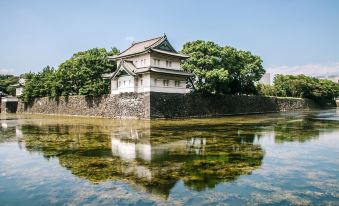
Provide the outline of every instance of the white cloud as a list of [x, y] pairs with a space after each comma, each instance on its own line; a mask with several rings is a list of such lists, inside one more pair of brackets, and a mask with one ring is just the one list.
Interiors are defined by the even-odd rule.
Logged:
[[0, 74], [13, 74], [14, 72], [14, 70], [12, 69], [0, 68]]
[[337, 63], [327, 64], [309, 64], [305, 65], [289, 66], [270, 66], [266, 69], [268, 73], [279, 74], [292, 74], [294, 75], [299, 74], [303, 74], [311, 76], [318, 76], [335, 75], [339, 75], [339, 62], [335, 62]]

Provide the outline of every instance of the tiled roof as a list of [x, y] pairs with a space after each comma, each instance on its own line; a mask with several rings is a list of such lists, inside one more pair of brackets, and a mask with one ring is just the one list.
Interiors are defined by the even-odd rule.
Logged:
[[102, 75], [102, 78], [106, 79], [110, 79], [116, 76], [120, 71], [124, 70], [131, 75], [134, 76], [136, 71], [136, 68], [132, 62], [128, 61], [122, 61], [118, 66], [117, 70], [115, 72], [111, 73], [106, 73]]
[[122, 59], [120, 58], [141, 54], [145, 52], [152, 51], [159, 53], [175, 56], [179, 57], [180, 58], [188, 58], [189, 56], [178, 53], [170, 44], [167, 39], [166, 35], [164, 34], [165, 35], [159, 37], [139, 42], [134, 43], [127, 49], [119, 54], [114, 56], [108, 57], [111, 60]]
[[162, 40], [165, 40], [166, 38], [166, 37], [164, 34], [163, 36], [147, 40], [139, 42], [134, 43], [127, 49], [119, 54], [120, 55], [114, 56], [114, 58], [126, 56], [133, 54], [141, 53], [147, 50], [153, 46], [155, 46], [162, 42]]
[[189, 73], [181, 70], [171, 69], [156, 67], [147, 67], [140, 69], [136, 70], [136, 72], [137, 74], [146, 72], [150, 71], [159, 73], [163, 73], [179, 75], [188, 76], [195, 76], [191, 73]]
[[158, 49], [156, 49], [152, 48], [151, 50], [159, 53], [166, 54], [174, 56], [177, 56], [183, 58], [189, 58], [189, 56], [183, 54], [171, 52]]

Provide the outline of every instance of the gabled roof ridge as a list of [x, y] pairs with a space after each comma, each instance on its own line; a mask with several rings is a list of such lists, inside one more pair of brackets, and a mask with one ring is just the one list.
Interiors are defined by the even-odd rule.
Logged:
[[164, 37], [166, 37], [166, 35], [162, 35], [162, 36], [157, 37], [145, 40], [137, 42], [135, 42], [131, 45], [133, 45], [145, 42], [155, 40], [155, 39], [159, 39], [159, 40]]
[[148, 49], [150, 48], [154, 48], [153, 47], [158, 45], [163, 42], [163, 41], [167, 39], [166, 35], [164, 34], [163, 36], [158, 39], [158, 40], [148, 47]]
[[118, 56], [129, 50], [129, 49], [138, 44], [144, 43], [150, 41], [152, 41], [158, 39], [155, 43], [152, 44], [149, 48], [163, 38], [167, 36], [164, 34], [164, 35], [157, 37], [141, 41], [137, 42], [133, 42], [128, 48], [121, 52]]

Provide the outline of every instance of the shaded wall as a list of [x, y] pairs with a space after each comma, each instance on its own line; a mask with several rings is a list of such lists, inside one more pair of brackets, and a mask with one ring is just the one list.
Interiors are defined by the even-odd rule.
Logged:
[[307, 99], [252, 96], [211, 95], [206, 96], [197, 94], [175, 94], [150, 92], [152, 93], [127, 93], [111, 96], [107, 95], [99, 97], [92, 98], [81, 96], [60, 97], [59, 99], [41, 98], [37, 99], [30, 104], [24, 104], [20, 102], [18, 106], [18, 113], [25, 113], [54, 114], [65, 115], [98, 116], [113, 118], [130, 118], [145, 119], [168, 118], [208, 117], [239, 114], [263, 113], [316, 108], [315, 102]]
[[240, 114], [263, 113], [284, 111], [309, 109], [317, 107], [313, 101], [308, 99], [294, 98], [265, 97], [263, 96], [243, 96], [221, 95], [211, 95], [187, 94], [176, 94], [152, 93], [150, 100], [151, 110], [150, 114], [152, 118], [171, 118], [194, 117], [224, 116], [227, 115]]

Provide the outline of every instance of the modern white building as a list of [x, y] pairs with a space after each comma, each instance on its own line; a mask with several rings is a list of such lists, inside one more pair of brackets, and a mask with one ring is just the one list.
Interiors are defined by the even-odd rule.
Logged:
[[270, 85], [271, 81], [271, 77], [270, 73], [265, 73], [259, 81], [259, 83], [264, 84]]
[[117, 94], [127, 92], [135, 92], [139, 93], [146, 92], [183, 93], [186, 93], [190, 91], [186, 88], [186, 81], [188, 77], [192, 76], [192, 74], [182, 70], [181, 65], [181, 61], [189, 57], [189, 56], [178, 53], [171, 45], [165, 34], [163, 36], [139, 42], [132, 43], [130, 47], [118, 55], [109, 57], [109, 61], [116, 61], [118, 66], [116, 71], [110, 74], [104, 75], [104, 78], [109, 78], [111, 81], [111, 94]]
[[336, 83], [339, 83], [339, 75], [333, 74], [331, 75], [317, 76], [316, 77], [320, 79], [324, 79], [329, 80]]

